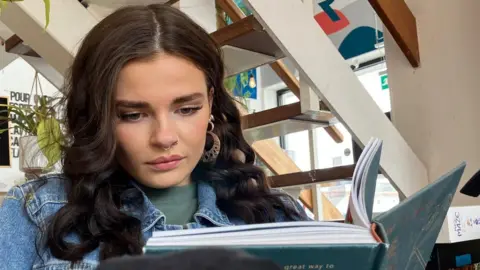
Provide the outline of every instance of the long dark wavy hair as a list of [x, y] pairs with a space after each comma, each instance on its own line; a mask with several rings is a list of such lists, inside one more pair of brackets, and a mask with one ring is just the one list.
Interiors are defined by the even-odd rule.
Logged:
[[[116, 11], [97, 24], [84, 39], [67, 76], [65, 110], [66, 126], [69, 142], [64, 151], [63, 164], [64, 173], [69, 182], [67, 186], [68, 203], [54, 215], [48, 229], [47, 245], [55, 257], [73, 262], [79, 261], [88, 253], [100, 247], [100, 259], [104, 259], [116, 256], [140, 254], [144, 243], [141, 227], [141, 221], [121, 211], [122, 195], [132, 190], [126, 174], [116, 160], [116, 153], [114, 93], [120, 70], [129, 62], [150, 59], [160, 52], [182, 57], [193, 63], [206, 74], [206, 84], [214, 89], [212, 113], [215, 118], [215, 132], [221, 140], [222, 147], [215, 164], [206, 164], [199, 162], [193, 173], [208, 181], [216, 190], [218, 208], [248, 223], [274, 222], [279, 211], [292, 219], [298, 214], [288, 196], [270, 190], [264, 172], [254, 165], [255, 154], [242, 135], [239, 112], [234, 101], [223, 86], [224, 70], [221, 51], [206, 31], [177, 9], [166, 5], [151, 5], [146, 6], [129, 6]], [[73, 233], [79, 236], [79, 243], [66, 242], [64, 238]], [[206, 148], [212, 143], [207, 140]]]

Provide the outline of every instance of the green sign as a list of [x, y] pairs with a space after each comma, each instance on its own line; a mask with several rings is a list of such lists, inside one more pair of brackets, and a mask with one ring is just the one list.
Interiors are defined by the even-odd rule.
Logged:
[[384, 90], [389, 89], [388, 80], [388, 74], [384, 74], [380, 76], [382, 90]]

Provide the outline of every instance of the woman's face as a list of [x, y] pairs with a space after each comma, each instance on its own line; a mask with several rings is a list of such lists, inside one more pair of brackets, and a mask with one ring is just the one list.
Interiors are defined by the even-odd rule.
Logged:
[[162, 188], [185, 185], [191, 182], [190, 176], [192, 171], [199, 161], [204, 150], [207, 128], [211, 110], [210, 103], [210, 97], [204, 73], [193, 64], [182, 58], [162, 53], [157, 55], [151, 61], [135, 61], [126, 65], [120, 73], [115, 96], [116, 118], [116, 136], [118, 143], [117, 159], [124, 169], [143, 185], [155, 188]]

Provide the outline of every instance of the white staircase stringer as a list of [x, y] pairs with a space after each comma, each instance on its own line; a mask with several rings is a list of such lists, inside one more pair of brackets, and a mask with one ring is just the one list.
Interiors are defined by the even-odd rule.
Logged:
[[64, 78], [62, 74], [60, 73], [49, 64], [42, 58], [22, 55], [20, 56], [47, 80], [53, 85], [60, 91], [64, 90], [63, 89], [64, 82]]
[[3, 46], [1, 47], [0, 48], [0, 71], [2, 70], [11, 63], [18, 58], [18, 55], [6, 52]]
[[63, 76], [69, 67], [83, 38], [98, 21], [76, 0], [52, 1], [50, 8], [50, 23], [45, 30], [45, 7], [43, 1], [25, 1], [8, 3], [6, 8], [2, 9], [0, 20], [17, 35], [47, 62], [59, 73]]
[[382, 171], [403, 195], [409, 196], [428, 184], [427, 171], [425, 167], [398, 131], [383, 113], [351, 69], [329, 38], [318, 25], [309, 11], [299, 0], [247, 0], [246, 3], [259, 21], [277, 44], [292, 61], [296, 64], [304, 79], [308, 81], [312, 89], [345, 126], [360, 145], [364, 146], [371, 137], [378, 137], [384, 142], [381, 160]]

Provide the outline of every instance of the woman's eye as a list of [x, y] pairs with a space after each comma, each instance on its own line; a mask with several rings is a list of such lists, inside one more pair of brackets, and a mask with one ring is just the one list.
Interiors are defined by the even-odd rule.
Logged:
[[191, 115], [195, 113], [196, 112], [202, 108], [200, 107], [185, 107], [187, 108], [182, 108], [178, 110], [179, 114], [185, 116]]
[[137, 121], [141, 119], [142, 115], [141, 113], [126, 113], [128, 114], [124, 114], [120, 115], [121, 120], [124, 121], [128, 121], [133, 122]]

